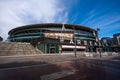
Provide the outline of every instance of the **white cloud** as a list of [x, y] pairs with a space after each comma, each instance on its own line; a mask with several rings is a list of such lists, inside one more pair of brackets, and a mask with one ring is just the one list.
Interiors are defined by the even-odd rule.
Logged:
[[79, 24], [84, 24], [82, 25], [87, 24], [88, 24], [90, 20], [92, 20], [96, 15], [96, 10], [94, 9], [89, 12], [88, 13], [87, 18]]
[[56, 22], [63, 23], [67, 22], [68, 13], [67, 12], [65, 6], [61, 5], [62, 1], [61, 3], [60, 0], [1, 0], [0, 3], [0, 35], [5, 39], [7, 38], [7, 34], [10, 29], [20, 26], [27, 24], [40, 23], [49, 23]]

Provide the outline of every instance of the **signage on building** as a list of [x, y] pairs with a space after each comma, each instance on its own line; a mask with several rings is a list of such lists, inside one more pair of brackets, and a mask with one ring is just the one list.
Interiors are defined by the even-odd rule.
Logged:
[[66, 32], [62, 33], [56, 32], [45, 32], [44, 35], [45, 37], [50, 38], [60, 39], [69, 40], [73, 39], [74, 34], [72, 33]]
[[[71, 49], [75, 48], [75, 45], [62, 45], [62, 48], [73, 48]], [[86, 46], [76, 46], [77, 49], [86, 49]]]

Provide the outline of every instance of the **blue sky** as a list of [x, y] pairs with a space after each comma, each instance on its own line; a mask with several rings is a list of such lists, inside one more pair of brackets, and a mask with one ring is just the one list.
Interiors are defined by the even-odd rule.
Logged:
[[24, 25], [40, 23], [61, 23], [76, 24], [85, 26], [93, 28], [93, 29], [100, 28], [99, 34], [100, 38], [103, 37], [113, 37], [111, 36], [115, 33], [120, 33], [120, 0], [0, 0], [0, 36], [1, 36], [5, 39], [8, 37], [7, 32], [13, 28]]
[[69, 16], [72, 16], [67, 20], [71, 20], [67, 22], [70, 23], [82, 25], [90, 27], [96, 29], [96, 28], [100, 28], [99, 36], [102, 37], [109, 36], [107, 37], [112, 37], [113, 34], [116, 33], [120, 32], [120, 0], [74, 0], [76, 1], [71, 7], [69, 10], [70, 11]]

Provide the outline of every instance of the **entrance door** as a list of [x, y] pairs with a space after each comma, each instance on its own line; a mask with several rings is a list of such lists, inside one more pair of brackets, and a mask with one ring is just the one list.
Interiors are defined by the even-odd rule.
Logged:
[[59, 46], [55, 44], [47, 44], [46, 51], [47, 49], [47, 53], [59, 53]]
[[50, 49], [50, 53], [56, 53], [56, 51], [55, 47], [51, 47]]
[[49, 53], [56, 53], [56, 45], [54, 44], [50, 44], [49, 51]]

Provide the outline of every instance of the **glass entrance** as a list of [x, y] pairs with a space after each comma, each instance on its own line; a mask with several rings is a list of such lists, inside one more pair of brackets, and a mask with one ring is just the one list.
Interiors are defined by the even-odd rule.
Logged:
[[50, 53], [56, 53], [56, 48], [52, 47], [51, 49], [50, 47]]
[[43, 52], [44, 53], [50, 54], [51, 53], [59, 53], [59, 45], [57, 44], [52, 44], [40, 43], [42, 44], [38, 44], [37, 47], [37, 48]]
[[49, 49], [49, 53], [56, 53], [56, 45], [54, 44], [50, 44]]
[[56, 44], [47, 44], [47, 53], [59, 53], [59, 46]]

